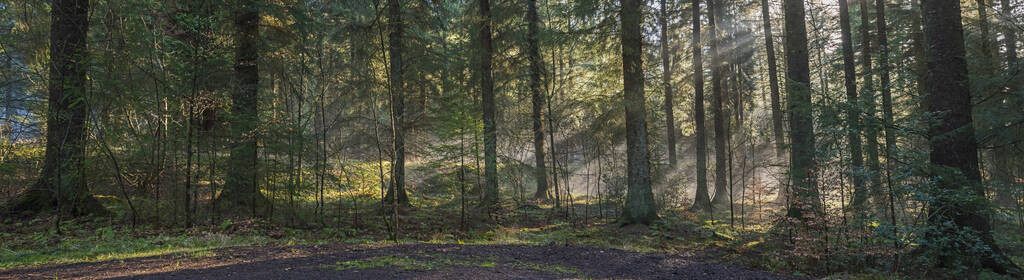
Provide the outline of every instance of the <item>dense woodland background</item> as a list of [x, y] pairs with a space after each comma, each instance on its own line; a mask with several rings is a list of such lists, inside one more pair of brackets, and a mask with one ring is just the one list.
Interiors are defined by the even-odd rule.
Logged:
[[[1024, 85], [1017, 33], [1024, 33], [1024, 3], [1013, 0], [540, 0], [230, 0], [21, 0], [0, 2], [0, 181], [6, 258], [26, 258], [31, 249], [94, 219], [121, 232], [196, 234], [195, 228], [225, 229], [241, 219], [269, 228], [312, 231], [330, 238], [378, 240], [436, 240], [461, 243], [463, 239], [492, 238], [496, 229], [562, 227], [578, 232], [638, 226], [650, 233], [669, 228], [667, 239], [698, 238], [725, 248], [740, 248], [748, 266], [817, 276], [864, 273], [904, 277], [1021, 277], [1024, 249]], [[702, 233], [672, 236], [679, 231]]]

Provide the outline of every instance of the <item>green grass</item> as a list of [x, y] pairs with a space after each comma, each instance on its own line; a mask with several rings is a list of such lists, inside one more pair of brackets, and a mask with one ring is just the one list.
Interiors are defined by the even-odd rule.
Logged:
[[427, 271], [436, 270], [441, 268], [458, 266], [465, 267], [493, 268], [501, 266], [516, 269], [583, 276], [582, 272], [574, 268], [557, 265], [547, 265], [517, 260], [499, 264], [500, 260], [492, 256], [478, 259], [461, 259], [433, 254], [428, 255], [398, 256], [388, 256], [374, 257], [366, 259], [338, 262], [333, 265], [322, 265], [321, 267], [338, 270], [356, 270], [380, 268], [391, 268], [406, 271]]
[[5, 246], [0, 248], [0, 269], [5, 269], [46, 264], [89, 262], [126, 259], [171, 254], [183, 255], [190, 257], [206, 256], [212, 254], [212, 249], [232, 246], [251, 245], [263, 245], [269, 241], [265, 238], [254, 236], [230, 236], [217, 234], [195, 236], [191, 235], [170, 236], [162, 235], [143, 237], [116, 238], [66, 237], [58, 241], [46, 241], [57, 243], [49, 246], [33, 249], [28, 248], [14, 249]]

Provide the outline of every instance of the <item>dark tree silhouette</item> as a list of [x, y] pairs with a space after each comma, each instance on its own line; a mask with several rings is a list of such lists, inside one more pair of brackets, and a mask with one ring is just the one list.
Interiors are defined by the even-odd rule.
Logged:
[[81, 215], [106, 212], [102, 205], [90, 195], [85, 179], [83, 161], [86, 143], [85, 132], [85, 124], [87, 116], [86, 83], [86, 72], [88, 60], [86, 38], [89, 25], [88, 14], [89, 0], [54, 0], [51, 7], [50, 53], [47, 124], [45, 153], [42, 170], [33, 186], [13, 200], [8, 210], [14, 212], [58, 210], [76, 215]]

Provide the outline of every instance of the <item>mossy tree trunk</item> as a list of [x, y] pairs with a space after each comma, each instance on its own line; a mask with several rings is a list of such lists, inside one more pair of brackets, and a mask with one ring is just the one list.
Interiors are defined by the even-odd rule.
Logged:
[[51, 7], [50, 76], [48, 92], [48, 111], [46, 123], [46, 142], [43, 166], [36, 182], [24, 193], [15, 198], [7, 208], [12, 212], [36, 212], [52, 210], [58, 210], [77, 215], [93, 214], [106, 212], [102, 205], [90, 195], [86, 182], [84, 161], [86, 144], [85, 129], [88, 110], [86, 91], [86, 72], [88, 60], [87, 43], [89, 0], [54, 0]]
[[954, 260], [966, 260], [968, 266], [976, 261], [980, 267], [1002, 274], [1020, 275], [1020, 270], [1006, 257], [995, 243], [989, 219], [985, 216], [989, 209], [982, 184], [972, 117], [972, 105], [962, 27], [960, 2], [956, 0], [930, 0], [922, 2], [924, 33], [928, 67], [926, 104], [928, 113], [936, 118], [929, 127], [931, 171], [937, 180], [937, 186], [932, 194], [934, 201], [929, 205], [928, 216], [929, 223], [940, 231], [930, 236], [944, 240], [968, 230], [975, 233], [989, 250], [964, 250], [957, 246], [943, 246], [950, 243], [937, 240], [929, 246], [942, 246], [934, 249], [936, 253], [939, 267], [953, 268]]
[[228, 172], [224, 189], [218, 199], [228, 203], [227, 207], [241, 206], [250, 208], [253, 215], [266, 200], [258, 189], [257, 143], [260, 135], [258, 113], [259, 95], [259, 28], [261, 3], [257, 0], [239, 0], [235, 7], [234, 17], [236, 53], [235, 62], [235, 80], [237, 87], [232, 93], [232, 121], [231, 125], [232, 135]]
[[651, 180], [649, 168], [649, 156], [647, 138], [647, 130], [644, 87], [642, 42], [643, 0], [622, 0], [620, 17], [621, 23], [621, 35], [623, 70], [624, 100], [626, 124], [627, 182], [627, 192], [624, 210], [620, 220], [620, 224], [651, 224], [657, 217], [651, 186]]
[[789, 133], [790, 141], [790, 171], [791, 196], [787, 216], [803, 220], [821, 212], [814, 174], [816, 169], [815, 158], [815, 144], [813, 122], [813, 111], [811, 99], [809, 59], [805, 21], [805, 9], [803, 0], [784, 0], [786, 44], [785, 45], [787, 73], [787, 81], [786, 88], [788, 96], [788, 107], [790, 127]]

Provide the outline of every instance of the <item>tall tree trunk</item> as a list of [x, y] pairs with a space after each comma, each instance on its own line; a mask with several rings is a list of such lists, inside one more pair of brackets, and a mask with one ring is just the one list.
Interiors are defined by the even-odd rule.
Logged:
[[815, 158], [815, 144], [813, 122], [813, 111], [811, 99], [809, 59], [805, 21], [805, 10], [803, 0], [784, 0], [785, 24], [785, 30], [786, 36], [785, 45], [787, 72], [787, 82], [788, 106], [790, 126], [789, 134], [790, 138], [790, 160], [791, 196], [787, 216], [802, 219], [813, 213], [820, 213], [820, 207], [814, 174], [816, 169]]
[[539, 46], [539, 19], [537, 8], [536, 0], [527, 0], [527, 10], [526, 19], [528, 23], [527, 46], [527, 55], [530, 65], [529, 80], [529, 84], [532, 102], [532, 113], [535, 161], [536, 192], [534, 196], [535, 199], [547, 200], [549, 198], [548, 191], [548, 179], [545, 159], [542, 111], [544, 107], [544, 100], [541, 90], [541, 78], [543, 70], [543, 63], [540, 55]]
[[[1006, 54], [1006, 60], [1009, 67], [1017, 67], [1018, 60], [1016, 42], [1017, 44], [1017, 36], [1015, 27], [1008, 24], [1005, 27], [1003, 36]], [[1014, 17], [1013, 10], [1014, 8], [1010, 0], [1001, 0], [1001, 8], [1005, 18], [1010, 19]]]
[[931, 236], [936, 239], [959, 234], [961, 230], [972, 230], [992, 252], [958, 250], [955, 248], [936, 248], [940, 267], [950, 267], [954, 258], [980, 261], [980, 266], [998, 273], [1020, 276], [1020, 270], [1006, 257], [995, 243], [990, 225], [985, 215], [987, 211], [978, 160], [977, 147], [972, 121], [972, 105], [962, 29], [960, 1], [954, 0], [931, 0], [922, 2], [924, 29], [928, 58], [927, 95], [926, 102], [928, 110], [938, 121], [929, 127], [930, 149], [929, 157], [939, 185], [929, 209], [929, 222], [942, 230], [941, 236]]
[[866, 140], [865, 153], [866, 151], [868, 173], [870, 177], [869, 189], [877, 205], [882, 205], [880, 199], [882, 193], [881, 187], [878, 134], [878, 128], [879, 124], [876, 115], [876, 111], [874, 77], [874, 71], [872, 59], [873, 48], [871, 44], [869, 6], [868, 0], [859, 0], [860, 6], [861, 23], [860, 28], [862, 49], [861, 50], [861, 57], [863, 81], [863, 93], [861, 94], [864, 119], [864, 132]]
[[989, 73], [995, 69], [993, 65], [994, 59], [994, 51], [992, 41], [990, 23], [988, 17], [988, 12], [989, 4], [984, 0], [976, 0], [978, 17], [978, 23], [980, 31], [980, 50], [983, 61], [982, 62], [982, 66], [986, 74]]
[[674, 120], [673, 88], [671, 83], [672, 71], [670, 63], [671, 54], [669, 53], [667, 4], [667, 0], [661, 0], [660, 7], [659, 23], [660, 27], [661, 53], [663, 72], [664, 102], [664, 111], [666, 118], [666, 127], [667, 143], [669, 166], [673, 167], [677, 165], [676, 144], [676, 128]]
[[863, 206], [868, 197], [868, 194], [864, 184], [863, 169], [863, 157], [861, 147], [858, 95], [856, 83], [856, 75], [850, 18], [849, 6], [847, 0], [839, 0], [839, 5], [841, 32], [844, 78], [844, 82], [847, 98], [848, 107], [846, 111], [847, 131], [847, 142], [850, 152], [850, 173], [854, 186], [854, 194], [852, 204], [857, 210], [863, 210]]
[[258, 62], [259, 58], [259, 26], [260, 16], [259, 7], [261, 3], [257, 0], [240, 0], [234, 12], [234, 23], [236, 30], [235, 38], [236, 48], [235, 78], [237, 85], [231, 96], [233, 120], [232, 125], [232, 139], [226, 184], [224, 190], [219, 198], [236, 205], [243, 206], [248, 206], [254, 209], [264, 201], [264, 197], [257, 189], [257, 144], [259, 132], [258, 106], [259, 76]]
[[[997, 185], [1001, 187], [996, 194], [996, 200], [998, 204], [1004, 207], [1012, 207], [1016, 206], [1012, 190], [1013, 180], [1014, 176], [1011, 164], [1014, 155], [1013, 150], [1015, 145], [1007, 143], [1012, 141], [1001, 141], [997, 144], [999, 148], [995, 149], [995, 164], [993, 177], [996, 181]], [[1011, 81], [1008, 86], [1010, 93], [1018, 89], [1020, 85], [1018, 81], [1014, 81], [1012, 75], [1017, 75], [1018, 63], [1017, 50], [1016, 43], [1017, 43], [1015, 26], [1007, 24], [1003, 32], [1003, 34], [1007, 68], [1005, 71]], [[1002, 17], [1008, 19], [1013, 18], [1013, 7], [1009, 0], [1001, 0]], [[1007, 109], [1013, 110], [1012, 105]]]
[[643, 45], [642, 24], [643, 18], [642, 11], [644, 0], [621, 0], [622, 7], [620, 16], [623, 71], [624, 101], [626, 120], [627, 184], [627, 195], [624, 210], [620, 222], [624, 224], [651, 224], [657, 217], [650, 181], [649, 160], [647, 141], [647, 131], [644, 89], [643, 58], [642, 43]]
[[691, 43], [693, 54], [693, 64], [694, 74], [693, 78], [694, 88], [694, 118], [696, 134], [696, 181], [697, 183], [694, 204], [690, 210], [711, 212], [712, 208], [707, 183], [707, 157], [704, 98], [704, 81], [702, 55], [701, 35], [700, 0], [692, 0], [692, 13], [693, 39]]
[[482, 105], [483, 121], [485, 174], [483, 206], [491, 206], [497, 204], [499, 197], [497, 177], [496, 129], [495, 116], [496, 107], [491, 64], [492, 54], [491, 23], [490, 0], [479, 0], [478, 12], [481, 19], [480, 32], [481, 49], [480, 54], [480, 85], [482, 92]]
[[51, 210], [58, 210], [78, 215], [106, 213], [106, 211], [100, 203], [92, 197], [85, 182], [83, 162], [86, 148], [85, 128], [88, 111], [86, 97], [87, 43], [89, 0], [54, 0], [51, 7], [50, 55], [48, 99], [48, 113], [46, 123], [46, 145], [43, 166], [38, 178], [31, 188], [13, 200], [8, 210], [12, 212], [31, 212]]
[[393, 140], [393, 157], [391, 179], [391, 186], [385, 200], [390, 201], [395, 201], [394, 192], [397, 191], [397, 203], [405, 206], [409, 203], [405, 186], [405, 176], [404, 113], [404, 86], [402, 72], [403, 63], [402, 56], [402, 37], [403, 27], [400, 0], [388, 0], [389, 27], [390, 31], [389, 36], [389, 67], [390, 71], [389, 76], [391, 99], [390, 103]]
[[715, 152], [715, 183], [714, 181], [715, 192], [712, 202], [713, 206], [718, 207], [725, 206], [729, 201], [725, 194], [728, 192], [727, 185], [727, 155], [726, 138], [728, 134], [725, 127], [726, 117], [723, 107], [723, 85], [722, 56], [719, 52], [718, 47], [719, 39], [717, 26], [722, 14], [722, 8], [718, 6], [717, 0], [708, 0], [710, 45], [712, 84], [712, 111], [713, 123], [715, 134], [714, 140]]
[[912, 69], [916, 83], [916, 91], [919, 96], [925, 96], [925, 78], [927, 69], [926, 66], [926, 57], [923, 45], [924, 41], [922, 29], [922, 22], [920, 6], [920, 0], [911, 0], [910, 23], [910, 41], [911, 54], [914, 58]]
[[776, 157], [782, 158], [785, 148], [783, 121], [780, 96], [778, 82], [777, 66], [773, 35], [771, 23], [770, 11], [767, 0], [761, 0], [761, 13], [765, 38], [765, 43], [768, 67], [772, 121], [772, 125], [776, 148]]
[[[892, 157], [895, 152], [896, 142], [896, 138], [894, 126], [894, 114], [892, 100], [892, 93], [890, 79], [889, 50], [888, 43], [885, 0], [875, 0], [877, 34], [879, 49], [878, 59], [879, 65], [879, 80], [881, 92], [883, 123], [883, 131], [885, 135], [884, 156], [886, 160], [886, 165], [885, 169], [887, 189], [891, 191], [892, 187], [892, 166], [893, 162]], [[880, 201], [877, 205], [883, 205]]]

